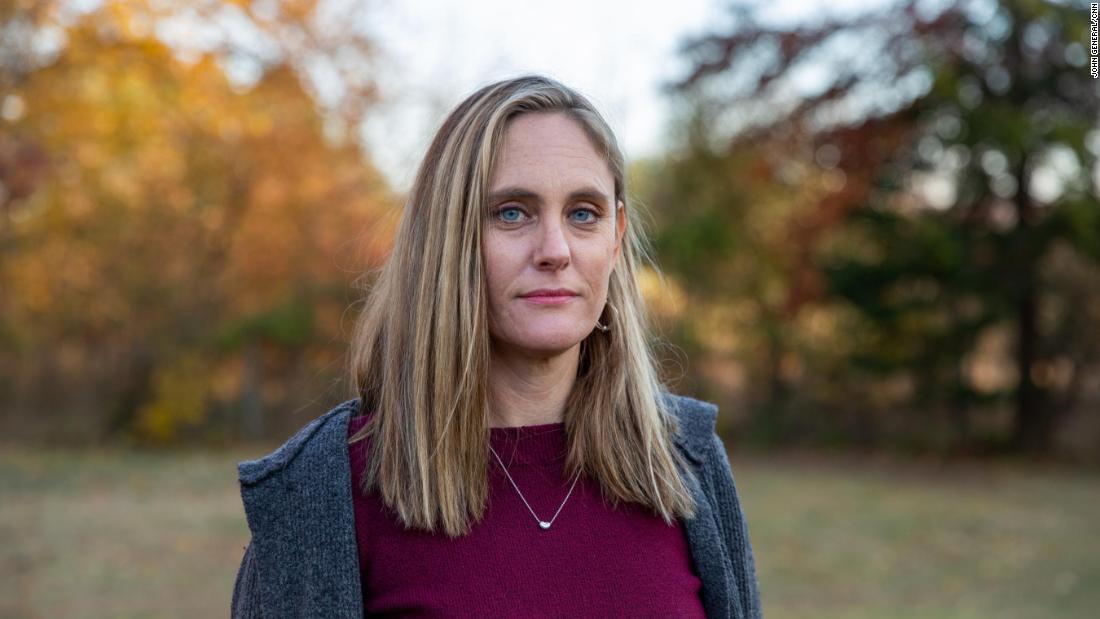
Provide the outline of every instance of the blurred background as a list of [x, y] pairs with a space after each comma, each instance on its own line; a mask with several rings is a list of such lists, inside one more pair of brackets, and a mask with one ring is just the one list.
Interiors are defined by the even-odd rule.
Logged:
[[715, 402], [750, 526], [766, 617], [1096, 617], [1100, 601], [1100, 270], [1100, 102], [1089, 3], [1065, 0], [830, 2], [826, 9], [799, 2], [562, 2], [325, 0], [0, 1], [0, 617], [186, 617], [225, 615], [247, 533], [234, 464], [262, 455], [349, 393], [343, 369], [348, 338], [370, 270], [382, 264], [418, 160], [445, 112], [485, 83], [531, 71], [553, 76], [589, 95], [616, 130], [630, 162], [628, 193], [650, 232], [665, 279], [644, 273], [667, 378], [675, 391]]

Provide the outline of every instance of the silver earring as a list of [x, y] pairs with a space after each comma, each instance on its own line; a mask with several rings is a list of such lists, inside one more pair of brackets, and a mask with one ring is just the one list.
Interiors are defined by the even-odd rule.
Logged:
[[[599, 329], [604, 332], [608, 332], [610, 330], [610, 326], [604, 325], [600, 323], [598, 319], [595, 326]], [[615, 312], [614, 308], [609, 301], [606, 305], [606, 307], [611, 309], [613, 313]]]

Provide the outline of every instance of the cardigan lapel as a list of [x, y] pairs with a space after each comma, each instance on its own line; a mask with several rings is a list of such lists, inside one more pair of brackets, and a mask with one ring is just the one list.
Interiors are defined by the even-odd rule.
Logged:
[[734, 585], [729, 579], [732, 571], [728, 558], [723, 550], [723, 545], [715, 519], [716, 515], [707, 496], [697, 480], [687, 479], [696, 503], [696, 513], [694, 517], [683, 520], [688, 539], [693, 563], [702, 582], [701, 596], [707, 617], [732, 617], [734, 613], [729, 593]]
[[359, 619], [363, 614], [349, 462], [346, 447], [347, 425], [356, 400], [349, 400], [313, 421], [273, 453], [259, 460], [239, 463], [241, 490], [259, 574], [261, 609], [262, 616], [281, 617], [299, 616]]
[[702, 582], [701, 596], [707, 617], [739, 617], [729, 594], [735, 590], [731, 560], [725, 552], [717, 520], [718, 516], [710, 497], [703, 487], [703, 467], [708, 466], [707, 453], [704, 446], [714, 432], [718, 406], [708, 402], [663, 392], [663, 396], [669, 399], [670, 409], [678, 418], [679, 430], [674, 436], [674, 442], [691, 467], [694, 475], [683, 475], [696, 504], [695, 517], [683, 519], [693, 563]]

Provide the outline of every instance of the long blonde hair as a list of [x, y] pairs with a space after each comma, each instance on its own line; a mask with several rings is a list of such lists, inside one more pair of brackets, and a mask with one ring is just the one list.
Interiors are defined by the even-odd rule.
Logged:
[[683, 475], [693, 475], [671, 439], [679, 426], [665, 399], [649, 337], [648, 317], [636, 276], [637, 260], [650, 261], [648, 244], [626, 197], [624, 159], [610, 128], [587, 98], [548, 76], [527, 75], [486, 85], [463, 100], [443, 121], [421, 162], [402, 215], [392, 251], [366, 298], [349, 347], [350, 379], [360, 401], [360, 413], [377, 412], [348, 442], [372, 438], [367, 463], [359, 483], [365, 491], [377, 490], [407, 528], [435, 531], [440, 527], [452, 538], [469, 533], [470, 517], [480, 523], [487, 501], [490, 427], [488, 394], [489, 340], [485, 270], [481, 248], [490, 179], [509, 119], [524, 113], [563, 112], [579, 123], [612, 172], [616, 202], [622, 199], [627, 223], [622, 250], [609, 282], [608, 299], [613, 311], [605, 310], [600, 322], [611, 325], [608, 333], [596, 329], [581, 342], [578, 373], [564, 410], [564, 426], [570, 443], [565, 468], [569, 477], [582, 470], [600, 485], [604, 500], [642, 503], [670, 524], [674, 517], [694, 517], [695, 503]]

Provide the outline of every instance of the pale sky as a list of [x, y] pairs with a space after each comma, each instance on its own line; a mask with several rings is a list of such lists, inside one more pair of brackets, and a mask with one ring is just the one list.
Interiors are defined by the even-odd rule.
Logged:
[[373, 28], [379, 37], [387, 60], [376, 64], [377, 78], [390, 103], [376, 110], [364, 130], [373, 159], [400, 192], [407, 189], [429, 139], [447, 111], [483, 84], [527, 72], [545, 73], [588, 95], [615, 131], [629, 159], [659, 150], [668, 109], [657, 89], [660, 80], [682, 75], [686, 68], [673, 50], [685, 33], [699, 32], [725, 14], [715, 0], [640, 1], [618, 0], [561, 0], [533, 3], [498, 0], [434, 0], [411, 3], [386, 0], [372, 14]]

